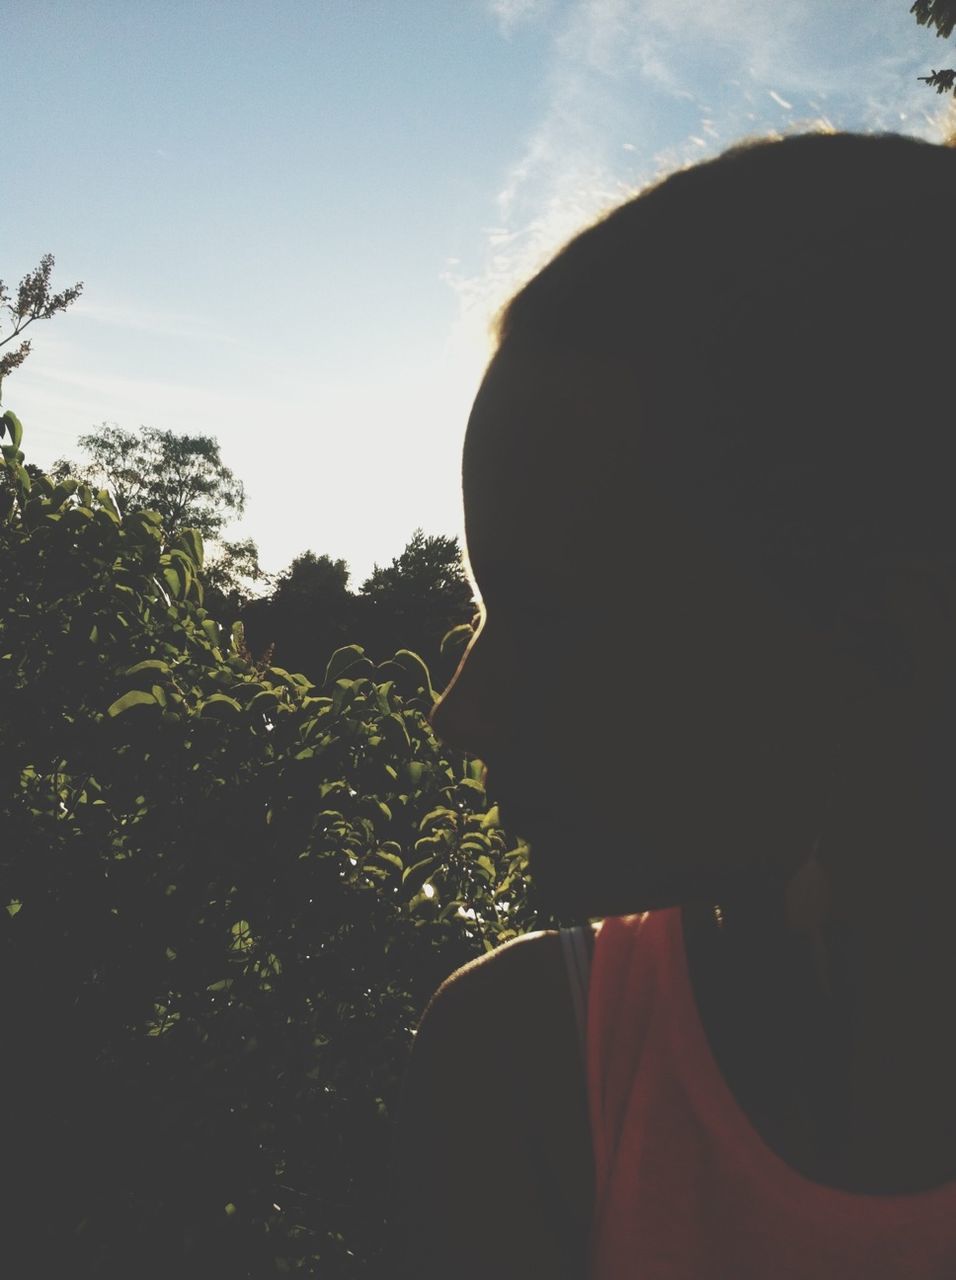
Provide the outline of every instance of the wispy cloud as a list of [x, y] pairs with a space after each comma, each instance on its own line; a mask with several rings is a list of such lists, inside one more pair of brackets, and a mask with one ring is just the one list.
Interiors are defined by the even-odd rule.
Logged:
[[155, 336], [181, 338], [191, 340], [234, 343], [239, 340], [213, 325], [191, 315], [145, 309], [121, 303], [91, 302], [80, 299], [70, 313], [80, 319], [118, 328], [151, 334]]
[[489, 9], [497, 21], [501, 32], [505, 36], [509, 38], [515, 28], [539, 20], [546, 15], [551, 6], [551, 0], [490, 0]]
[[542, 94], [546, 105], [500, 185], [481, 264], [451, 266], [446, 278], [459, 295], [464, 316], [487, 321], [508, 296], [582, 226], [665, 172], [714, 153], [745, 136], [803, 131], [815, 127], [901, 131], [940, 141], [954, 112], [919, 83], [931, 46], [911, 16], [876, 6], [864, 10], [803, 0], [768, 7], [765, 0], [577, 0], [541, 14], [532, 0], [500, 0], [492, 10], [505, 25], [531, 16], [546, 17], [552, 52]]

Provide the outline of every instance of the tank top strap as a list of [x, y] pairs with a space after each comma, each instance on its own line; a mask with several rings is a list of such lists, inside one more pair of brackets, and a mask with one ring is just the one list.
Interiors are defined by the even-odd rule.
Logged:
[[581, 1058], [586, 1070], [587, 1058], [586, 1042], [588, 993], [593, 940], [593, 930], [590, 924], [559, 928], [559, 932], [568, 978], [572, 1006], [578, 1030], [578, 1041]]

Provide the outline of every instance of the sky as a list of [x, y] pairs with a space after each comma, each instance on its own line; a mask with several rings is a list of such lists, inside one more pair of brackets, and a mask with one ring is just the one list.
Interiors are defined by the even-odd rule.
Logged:
[[0, 0], [4, 102], [0, 277], [13, 285], [49, 251], [56, 256], [55, 288], [84, 281], [83, 297], [64, 315], [31, 327], [33, 354], [3, 385], [3, 402], [23, 420], [26, 460], [45, 467], [61, 456], [82, 460], [76, 439], [104, 423], [212, 435], [248, 494], [246, 512], [222, 536], [255, 539], [264, 570], [278, 574], [306, 549], [348, 561], [352, 589], [400, 553], [416, 529], [464, 538], [460, 464], [468, 411], [491, 351], [489, 323], [505, 300], [577, 230], [670, 169], [716, 154], [741, 138], [817, 127], [910, 134], [939, 141], [954, 123], [953, 107], [916, 77], [956, 62], [956, 46], [915, 23], [908, 0], [787, 0], [273, 0], [82, 0]]

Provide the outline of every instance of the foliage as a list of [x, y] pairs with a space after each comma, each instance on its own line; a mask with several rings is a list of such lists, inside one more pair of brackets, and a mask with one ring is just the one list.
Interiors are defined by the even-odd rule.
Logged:
[[375, 667], [359, 645], [340, 646], [317, 683], [263, 660], [254, 665], [238, 624], [227, 630], [203, 607], [203, 540], [194, 528], [168, 535], [155, 511], [121, 512], [107, 490], [27, 472], [19, 422], [7, 412], [0, 484], [0, 910], [7, 1081], [5, 1260], [12, 1276], [256, 1278], [283, 1274], [398, 1277], [389, 1224], [392, 1121], [416, 1020], [433, 990], [457, 965], [510, 937], [554, 921], [537, 913], [525, 879], [527, 847], [505, 834], [481, 782], [483, 765], [439, 745], [426, 719], [434, 698], [427, 666], [407, 648]]
[[[915, 0], [910, 9], [919, 24], [935, 29], [937, 37], [949, 38], [956, 27], [956, 0]], [[945, 69], [940, 71], [932, 70], [930, 76], [922, 76], [917, 78], [936, 88], [938, 93], [956, 92], [956, 69]]]
[[51, 469], [51, 477], [58, 482], [73, 476], [95, 489], [105, 481], [121, 516], [136, 508], [158, 511], [168, 534], [187, 527], [196, 528], [203, 539], [216, 538], [231, 515], [242, 516], [245, 506], [244, 486], [222, 462], [218, 443], [215, 437], [179, 435], [171, 431], [142, 426], [138, 434], [104, 422], [95, 432], [79, 437], [78, 443], [91, 457], [87, 468], [65, 459], [58, 459]]
[[328, 555], [317, 556], [310, 550], [294, 558], [288, 569], [276, 577], [273, 594], [245, 602], [240, 614], [250, 646], [257, 651], [273, 645], [277, 661], [314, 678], [321, 676], [333, 650], [361, 636], [353, 596], [348, 589], [348, 569], [344, 560], [333, 561]]
[[349, 573], [345, 560], [334, 561], [327, 555], [317, 556], [310, 550], [293, 559], [289, 569], [278, 577], [273, 598], [278, 603], [306, 601], [310, 603], [326, 598], [337, 602], [347, 594]]
[[260, 567], [258, 556], [258, 547], [252, 538], [237, 541], [221, 540], [218, 544], [218, 552], [211, 560], [207, 560], [203, 568], [204, 605], [216, 616], [224, 620], [235, 620], [253, 597], [249, 584], [271, 586], [273, 578]]
[[417, 603], [426, 601], [435, 589], [454, 593], [463, 605], [471, 605], [471, 595], [464, 576], [457, 538], [427, 535], [418, 527], [403, 552], [386, 569], [375, 565], [372, 573], [361, 587], [361, 595], [368, 600], [387, 602], [398, 600], [410, 618], [415, 615]]
[[956, 92], [956, 69], [945, 69], [938, 71], [933, 69], [928, 77], [916, 77], [935, 88], [939, 94], [951, 92]]
[[915, 0], [911, 7], [910, 12], [915, 15], [918, 24], [936, 28], [937, 37], [949, 38], [956, 27], [956, 0]]
[[324, 670], [329, 653], [358, 636], [369, 653], [380, 659], [404, 646], [422, 655], [440, 689], [452, 676], [460, 654], [454, 646], [442, 649], [442, 638], [450, 629], [470, 624], [477, 609], [462, 567], [460, 549], [456, 538], [427, 536], [418, 528], [402, 554], [385, 569], [377, 566], [356, 595], [348, 590], [349, 571], [346, 562], [308, 551], [295, 558], [289, 568], [278, 577], [272, 596], [249, 601], [240, 612], [251, 646], [258, 651], [274, 643], [277, 660], [315, 678]]
[[[22, 333], [30, 324], [39, 319], [48, 319], [70, 306], [80, 295], [84, 284], [80, 282], [58, 293], [51, 293], [51, 277], [55, 259], [49, 252], [41, 258], [40, 264], [20, 280], [15, 301], [0, 279], [0, 311], [5, 311], [14, 325], [11, 332], [0, 339], [0, 346], [4, 346]], [[0, 388], [5, 376], [21, 365], [31, 351], [31, 341], [25, 339], [14, 349], [0, 356]]]
[[399, 640], [422, 652], [432, 663], [439, 659], [442, 636], [453, 626], [473, 622], [476, 609], [470, 586], [465, 578], [458, 538], [425, 535], [419, 527], [404, 550], [387, 568], [376, 567], [360, 589], [360, 616], [363, 635], [370, 636], [369, 644], [377, 643], [383, 654], [390, 651]]

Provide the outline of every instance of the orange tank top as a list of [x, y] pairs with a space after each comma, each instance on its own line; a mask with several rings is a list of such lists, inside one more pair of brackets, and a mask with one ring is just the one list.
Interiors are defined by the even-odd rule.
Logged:
[[956, 1276], [956, 1182], [915, 1195], [871, 1196], [826, 1187], [799, 1174], [766, 1145], [725, 1083], [700, 1020], [686, 963], [680, 907], [604, 919], [596, 937], [588, 987], [586, 1034], [588, 1098], [595, 1169], [595, 1196], [589, 1280], [909, 1280], [954, 1280]]

